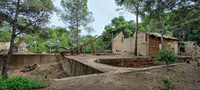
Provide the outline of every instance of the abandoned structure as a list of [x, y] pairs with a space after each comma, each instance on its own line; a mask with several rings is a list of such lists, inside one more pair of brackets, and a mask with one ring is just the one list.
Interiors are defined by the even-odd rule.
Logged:
[[[24, 41], [20, 40], [15, 44], [14, 53], [18, 53], [19, 55], [19, 53], [24, 54], [28, 54], [32, 53], [28, 51], [26, 47], [27, 45]], [[0, 42], [0, 54], [4, 54], [7, 53], [10, 47], [10, 42]]]
[[8, 50], [10, 45], [10, 43], [8, 42], [0, 42], [0, 51], [4, 50]]
[[[161, 50], [161, 40], [160, 42], [161, 35], [157, 33], [152, 33], [138, 32], [137, 49], [137, 51], [138, 55], [147, 56], [155, 56], [158, 51]], [[134, 51], [135, 43], [134, 45], [135, 39], [135, 35], [134, 33], [134, 37], [126, 38], [124, 38], [124, 34], [121, 32], [113, 39], [112, 44], [112, 49], [113, 53], [122, 52], [134, 52]], [[177, 38], [173, 37], [170, 37], [165, 35], [163, 36], [164, 40], [164, 46], [167, 48], [171, 48], [174, 52], [174, 53], [178, 55], [180, 51], [179, 48], [179, 40]], [[191, 45], [188, 45], [189, 43], [185, 45], [186, 47], [186, 49], [190, 49]], [[191, 52], [186, 52], [189, 53]]]
[[20, 39], [19, 38], [18, 44], [17, 42], [15, 49], [16, 47], [16, 52], [20, 53], [27, 52], [28, 52], [27, 47], [26, 49], [27, 44], [23, 41]]
[[[190, 41], [186, 42], [179, 42], [179, 47], [179, 53], [177, 54], [187, 56], [192, 56], [197, 55], [195, 56], [200, 56], [200, 47], [197, 45], [195, 45], [195, 42]], [[184, 46], [182, 47], [180, 47], [180, 46]]]

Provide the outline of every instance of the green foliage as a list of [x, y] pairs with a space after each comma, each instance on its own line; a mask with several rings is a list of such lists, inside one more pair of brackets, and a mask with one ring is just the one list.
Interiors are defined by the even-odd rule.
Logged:
[[198, 34], [194, 35], [189, 35], [188, 38], [189, 41], [196, 41], [199, 46], [200, 46], [200, 35]]
[[69, 49], [68, 41], [69, 37], [68, 38], [64, 35], [66, 34], [62, 34], [61, 38], [60, 36], [60, 42], [61, 40], [60, 45], [61, 46], [62, 46], [68, 49]]
[[[7, 21], [5, 22], [9, 23], [9, 27], [13, 27], [14, 15], [15, 17], [16, 11], [19, 11], [19, 15], [16, 18], [18, 19], [17, 23], [16, 32], [17, 35], [24, 33], [30, 33], [28, 34], [39, 32], [45, 29], [40, 29], [43, 28], [47, 25], [46, 24], [50, 18], [50, 14], [52, 14], [52, 13], [55, 9], [54, 5], [52, 0], [20, 0], [21, 2], [19, 4], [19, 8], [17, 8], [17, 6], [18, 0], [1, 0], [0, 3], [0, 14], [1, 18], [0, 21]], [[18, 9], [20, 10], [15, 10]]]
[[142, 15], [143, 14], [142, 10], [144, 7], [145, 0], [115, 0], [115, 1], [117, 5], [123, 7], [120, 9], [124, 10], [124, 9], [129, 12], [135, 14], [138, 12], [139, 15]]
[[[197, 6], [193, 5], [192, 6], [188, 5], [190, 6], [184, 6], [177, 8], [173, 10], [173, 9], [169, 11], [162, 14], [163, 19], [165, 26], [165, 35], [172, 36], [176, 37], [177, 38], [181, 41], [196, 41], [200, 46], [199, 36], [200, 38], [200, 32], [199, 28], [200, 24], [200, 14], [199, 16], [200, 10], [200, 6], [196, 5]], [[152, 15], [151, 14], [147, 14], [141, 17], [143, 22], [139, 24], [139, 29], [140, 31], [155, 32], [160, 33], [161, 29], [162, 29], [161, 24], [159, 20], [159, 18], [152, 17]], [[172, 4], [174, 2], [173, 0]], [[184, 3], [186, 2], [181, 2]], [[154, 13], [157, 14], [159, 13]], [[151, 9], [153, 9], [152, 7]]]
[[113, 33], [113, 38], [122, 31], [124, 34], [125, 38], [131, 37], [133, 34], [135, 30], [135, 26], [134, 26], [135, 24], [133, 20], [127, 21], [126, 22], [123, 16], [118, 16], [120, 17], [116, 17], [111, 20], [111, 24], [105, 26], [105, 30], [107, 31], [104, 31], [105, 36], [103, 38], [104, 43], [105, 43], [104, 45], [106, 49], [111, 49], [112, 35]]
[[179, 45], [180, 51], [185, 52], [185, 45], [183, 44], [181, 44]]
[[42, 52], [47, 50], [46, 43], [44, 42], [38, 45], [38, 49], [39, 51], [37, 52], [41, 53], [42, 53]]
[[[43, 52], [44, 51], [48, 53], [48, 51], [49, 53], [51, 48], [51, 52], [54, 52], [55, 50], [55, 48], [62, 46], [68, 49], [72, 47], [72, 40], [70, 36], [70, 32], [63, 28], [54, 28], [50, 29], [46, 35], [42, 33], [42, 35], [38, 34], [27, 35], [23, 36], [23, 38], [21, 38], [27, 42], [27, 47], [29, 51], [34, 52], [35, 52], [35, 48], [36, 48], [36, 52], [39, 53]], [[26, 39], [23, 39], [24, 37]]]
[[12, 32], [9, 30], [0, 30], [0, 34], [1, 38], [0, 36], [0, 42], [9, 42], [10, 41]]
[[174, 52], [170, 49], [168, 49], [164, 48], [163, 50], [158, 52], [156, 55], [155, 60], [161, 61], [165, 61], [167, 65], [168, 64], [171, 64], [177, 61], [178, 59]]
[[165, 16], [166, 16], [165, 20], [167, 27], [167, 31], [169, 31], [173, 32], [173, 36], [174, 36], [181, 40], [182, 41], [194, 41], [198, 42], [199, 45], [200, 41], [199, 40], [200, 32], [199, 28], [200, 24], [200, 15], [199, 17], [200, 10], [199, 12], [200, 6], [186, 6], [188, 7], [183, 7], [166, 14]]
[[[100, 38], [98, 39], [97, 40], [93, 42], [95, 51], [98, 51], [102, 49], [101, 44], [101, 40], [100, 42], [101, 39]], [[90, 39], [94, 37], [91, 35], [83, 35], [85, 36], [81, 36], [80, 39], [80, 44], [86, 43], [85, 42], [90, 40]], [[88, 44], [86, 47], [87, 52], [88, 51], [92, 51], [91, 44]], [[84, 49], [85, 49], [85, 48], [84, 47]]]
[[91, 23], [95, 20], [94, 19], [92, 16], [92, 12], [90, 12], [87, 6], [87, 1], [89, 0], [61, 0], [61, 6], [63, 7], [64, 11], [64, 13], [63, 11], [61, 17], [63, 21], [64, 22], [69, 24], [68, 28], [69, 27], [72, 31], [73, 30], [76, 28], [76, 39], [78, 48], [80, 48], [79, 45], [79, 30], [82, 30], [78, 28], [82, 28], [88, 32], [92, 32], [93, 30], [93, 29], [90, 24]]
[[18, 76], [20, 77], [16, 77], [4, 79], [0, 78], [0, 90], [11, 90], [26, 89], [33, 89], [42, 88], [46, 86], [46, 85], [35, 79], [30, 79], [26, 77]]
[[162, 82], [163, 82], [166, 90], [174, 89], [175, 85], [171, 84], [170, 80], [169, 79], [164, 77], [163, 79], [162, 77]]

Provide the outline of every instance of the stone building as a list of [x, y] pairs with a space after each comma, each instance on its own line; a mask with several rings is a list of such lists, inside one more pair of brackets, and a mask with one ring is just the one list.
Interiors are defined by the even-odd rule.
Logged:
[[0, 52], [8, 50], [10, 45], [10, 42], [0, 42]]
[[182, 45], [183, 46], [182, 50], [180, 47], [178, 53], [179, 55], [190, 56], [194, 56], [195, 54], [200, 57], [200, 47], [196, 45], [195, 46], [195, 42], [189, 41], [187, 42], [179, 42], [179, 46]]
[[[158, 51], [161, 50], [161, 43], [160, 39], [161, 35], [157, 33], [150, 33], [138, 32], [137, 50], [138, 55], [147, 56], [155, 56]], [[112, 44], [112, 49], [113, 53], [120, 52], [130, 52], [130, 53], [134, 52], [134, 49], [135, 45], [134, 43], [135, 39], [135, 35], [134, 33], [134, 37], [126, 38], [124, 38], [124, 36], [122, 32], [121, 32], [113, 39]], [[164, 40], [164, 44], [166, 48], [170, 48], [176, 53], [174, 54], [178, 54], [179, 49], [178, 42], [179, 40], [177, 38], [173, 37], [170, 37], [165, 35], [163, 36]]]
[[26, 52], [28, 51], [26, 47], [27, 45], [25, 42], [19, 39], [18, 43], [16, 45], [16, 52], [18, 53], [21, 52], [19, 53]]
[[[19, 39], [19, 40], [15, 45], [14, 49], [14, 53], [21, 54], [27, 54], [32, 53], [28, 51], [26, 47], [27, 45], [25, 42]], [[10, 47], [10, 42], [0, 42], [0, 54], [6, 54], [8, 51]]]

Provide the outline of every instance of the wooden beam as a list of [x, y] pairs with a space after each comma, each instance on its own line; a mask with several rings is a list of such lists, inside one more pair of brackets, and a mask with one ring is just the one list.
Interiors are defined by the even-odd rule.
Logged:
[[[93, 37], [92, 38], [81, 45], [79, 46], [82, 47], [89, 44], [92, 40], [93, 42], [97, 36], [97, 35]], [[73, 49], [73, 50], [77, 50], [77, 47]], [[93, 39], [94, 39], [94, 40], [93, 41]]]

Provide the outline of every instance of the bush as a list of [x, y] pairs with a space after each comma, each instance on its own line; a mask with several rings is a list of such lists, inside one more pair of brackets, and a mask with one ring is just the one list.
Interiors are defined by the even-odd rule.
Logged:
[[165, 49], [165, 48], [161, 51], [159, 51], [156, 55], [156, 56], [155, 60], [160, 61], [165, 61], [167, 65], [168, 64], [171, 64], [177, 61], [178, 59], [174, 52], [170, 49]]
[[166, 90], [174, 89], [175, 85], [171, 84], [171, 83], [168, 78], [162, 78], [162, 82], [163, 82]]
[[19, 76], [19, 77], [8, 78], [6, 79], [0, 78], [0, 90], [11, 90], [26, 89], [34, 89], [41, 88], [46, 86], [45, 84], [39, 83], [41, 82], [35, 79], [30, 79], [26, 77]]

